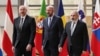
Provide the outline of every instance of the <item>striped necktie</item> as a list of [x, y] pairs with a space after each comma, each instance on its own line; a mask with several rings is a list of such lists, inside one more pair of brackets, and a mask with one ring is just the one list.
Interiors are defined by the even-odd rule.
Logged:
[[72, 22], [71, 31], [71, 35], [73, 35], [74, 30], [75, 26], [75, 22]]
[[49, 18], [49, 22], [48, 26], [52, 25], [51, 24], [51, 20], [52, 21], [51, 17]]
[[19, 28], [22, 29], [24, 21], [24, 19], [22, 17], [20, 20]]

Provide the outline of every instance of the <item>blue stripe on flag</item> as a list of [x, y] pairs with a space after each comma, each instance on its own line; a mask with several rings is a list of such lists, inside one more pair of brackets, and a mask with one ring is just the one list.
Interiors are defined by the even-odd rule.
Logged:
[[81, 10], [78, 11], [78, 12], [80, 16], [81, 21], [85, 16], [83, 11]]
[[96, 30], [95, 29], [94, 33], [96, 37], [97, 40], [100, 41], [100, 28]]
[[3, 56], [1, 49], [0, 50], [0, 56]]
[[62, 17], [64, 14], [64, 10], [62, 2], [62, 0], [60, 0], [58, 10], [58, 16]]

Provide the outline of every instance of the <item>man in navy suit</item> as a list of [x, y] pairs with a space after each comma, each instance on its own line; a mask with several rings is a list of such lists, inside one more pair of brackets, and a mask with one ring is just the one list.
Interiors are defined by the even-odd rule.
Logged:
[[43, 25], [43, 35], [42, 39], [43, 37], [42, 43], [43, 41], [42, 46], [44, 47], [42, 47], [44, 51], [44, 56], [58, 56], [58, 46], [61, 36], [61, 35], [63, 31], [63, 24], [61, 18], [55, 15], [54, 14], [54, 7], [52, 6], [47, 6], [46, 8], [46, 12], [48, 16], [45, 20], [44, 18]]
[[27, 8], [25, 6], [21, 5], [19, 8], [19, 15], [21, 15], [17, 17], [14, 21], [13, 35], [13, 47], [12, 48], [15, 53], [14, 52], [15, 56], [23, 56], [21, 55], [28, 56], [32, 56], [32, 47], [34, 47], [34, 43], [33, 43], [36, 31], [36, 26], [35, 19], [27, 15]]
[[59, 45], [59, 52], [61, 52], [63, 46], [66, 38], [67, 38], [68, 46], [68, 48], [69, 56], [81, 56], [81, 53], [85, 53], [86, 49], [87, 49], [88, 35], [87, 27], [85, 23], [79, 20], [79, 15], [77, 11], [73, 11], [75, 12], [72, 12], [71, 17], [71, 21], [67, 23], [66, 24], [65, 28], [62, 35]]

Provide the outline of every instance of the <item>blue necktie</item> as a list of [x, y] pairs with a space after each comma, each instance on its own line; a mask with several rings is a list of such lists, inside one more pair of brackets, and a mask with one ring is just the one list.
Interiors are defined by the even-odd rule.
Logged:
[[50, 16], [49, 21], [49, 27], [51, 25], [51, 21], [52, 21]]

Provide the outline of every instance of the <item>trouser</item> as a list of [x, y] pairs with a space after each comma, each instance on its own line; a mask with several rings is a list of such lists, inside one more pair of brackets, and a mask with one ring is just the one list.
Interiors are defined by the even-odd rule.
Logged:
[[70, 46], [69, 56], [81, 56], [82, 50], [80, 49], [78, 49], [72, 46]]
[[58, 51], [58, 45], [57, 47], [53, 47], [52, 49], [51, 44], [50, 46], [48, 42], [43, 50], [44, 50], [44, 56], [58, 56], [59, 52]]

